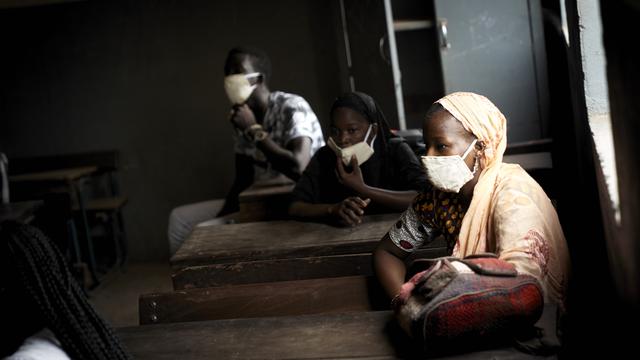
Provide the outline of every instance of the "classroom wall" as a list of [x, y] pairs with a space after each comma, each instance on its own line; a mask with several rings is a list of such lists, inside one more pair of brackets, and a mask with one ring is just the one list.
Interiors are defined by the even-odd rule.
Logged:
[[301, 94], [309, 101], [325, 126], [331, 102], [341, 90], [333, 8], [324, 2], [310, 0], [170, 1], [102, 1], [98, 0], [0, 10], [1, 49], [0, 68], [0, 150], [17, 157], [112, 149], [121, 150], [123, 167], [119, 177], [122, 189], [131, 199], [124, 212], [131, 258], [135, 260], [167, 259], [168, 255], [166, 232], [168, 213], [176, 205], [224, 196], [232, 181], [233, 159], [231, 129], [227, 121], [229, 106], [222, 87], [224, 61], [227, 50], [235, 45], [250, 44], [263, 48], [271, 57], [273, 64], [272, 88]]

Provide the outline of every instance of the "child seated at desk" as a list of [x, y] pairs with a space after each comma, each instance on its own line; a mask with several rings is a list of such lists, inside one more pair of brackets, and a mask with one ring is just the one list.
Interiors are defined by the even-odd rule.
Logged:
[[277, 91], [271, 91], [268, 85], [271, 79], [271, 63], [268, 56], [260, 49], [240, 47], [230, 51], [225, 62], [225, 91], [232, 105], [230, 113], [230, 122], [234, 129], [235, 175], [234, 181], [225, 199], [217, 199], [179, 206], [173, 209], [169, 217], [168, 236], [171, 255], [175, 254], [196, 226], [223, 224], [239, 210], [239, 194], [256, 182], [269, 181], [283, 174], [292, 180], [297, 180], [312, 156], [324, 143], [321, 126], [314, 112], [306, 100], [298, 95]]
[[[397, 310], [401, 325], [415, 320], [423, 306], [412, 297], [416, 277], [405, 283], [407, 270], [403, 261], [414, 251], [439, 234], [444, 234], [454, 258], [460, 259], [470, 257], [477, 259], [485, 253], [491, 253], [495, 260], [488, 260], [510, 269], [518, 276], [527, 276], [538, 281], [541, 290], [535, 294], [537, 299], [543, 298], [545, 304], [555, 304], [563, 311], [569, 268], [569, 259], [567, 245], [554, 207], [542, 188], [518, 165], [503, 163], [503, 155], [506, 148], [506, 118], [492, 102], [480, 94], [458, 92], [448, 95], [434, 103], [426, 116], [423, 131], [427, 154], [423, 159], [432, 188], [420, 194], [383, 238], [374, 253], [374, 268], [379, 279], [389, 296], [393, 298], [392, 305]], [[525, 304], [531, 299], [505, 291], [486, 296], [494, 305], [504, 293], [511, 295], [512, 304]], [[441, 268], [434, 265], [423, 275], [436, 277]], [[477, 288], [494, 289], [495, 283], [477, 281]], [[482, 322], [498, 322], [490, 316], [478, 311], [483, 317]], [[465, 264], [460, 272], [472, 273]], [[411, 328], [407, 325], [405, 329], [410, 333], [418, 327]], [[439, 298], [432, 303], [439, 304], [445, 302]], [[458, 287], [463, 291], [473, 284]], [[506, 281], [507, 277], [495, 277]], [[469, 301], [462, 306], [473, 303]]]
[[404, 211], [418, 193], [426, 184], [425, 173], [417, 158], [406, 142], [392, 134], [382, 112], [372, 97], [361, 92], [353, 92], [342, 95], [335, 100], [331, 110], [331, 135], [326, 146], [322, 147], [313, 157], [293, 191], [293, 200], [289, 210], [290, 215], [303, 218], [327, 218], [337, 220], [343, 224], [353, 226], [362, 222], [362, 217], [366, 214], [397, 212]]

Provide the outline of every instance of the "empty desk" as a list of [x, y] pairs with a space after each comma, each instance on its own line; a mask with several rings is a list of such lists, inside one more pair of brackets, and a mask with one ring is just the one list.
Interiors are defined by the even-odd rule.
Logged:
[[[80, 211], [81, 217], [82, 232], [86, 242], [88, 266], [94, 285], [99, 284], [96, 268], [96, 264], [92, 240], [86, 214], [87, 207], [87, 203], [82, 191], [83, 181], [99, 169], [95, 166], [84, 166], [71, 168], [19, 174], [9, 176], [10, 183], [18, 185], [36, 185], [46, 187], [62, 186], [67, 191], [74, 197]], [[75, 244], [76, 249], [79, 247]]]

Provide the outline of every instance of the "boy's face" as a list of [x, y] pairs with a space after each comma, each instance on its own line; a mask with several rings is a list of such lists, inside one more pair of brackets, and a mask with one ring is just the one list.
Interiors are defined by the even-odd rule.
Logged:
[[[250, 56], [236, 56], [229, 64], [229, 65], [225, 70], [225, 76], [233, 75], [238, 74], [249, 74], [258, 72], [255, 68], [249, 57]], [[249, 76], [248, 80], [251, 85], [255, 85], [261, 83], [263, 78], [262, 73], [260, 76], [250, 77]]]
[[[236, 56], [229, 61], [225, 67], [225, 79], [224, 84], [227, 95], [234, 106], [247, 103], [250, 107], [253, 102], [249, 101], [254, 97], [255, 91], [261, 84], [263, 79], [263, 75], [255, 70], [255, 68], [249, 56]], [[237, 77], [242, 77], [243, 73], [245, 76], [241, 80]]]
[[257, 72], [254, 67], [248, 56], [236, 56], [233, 61], [231, 61], [230, 65], [225, 72], [225, 76], [237, 74], [247, 74]]

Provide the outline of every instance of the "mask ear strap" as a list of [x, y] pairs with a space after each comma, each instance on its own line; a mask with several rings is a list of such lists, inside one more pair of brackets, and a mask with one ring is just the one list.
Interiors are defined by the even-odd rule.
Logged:
[[472, 173], [473, 174], [475, 175], [479, 167], [479, 163], [478, 156], [476, 156], [474, 160], [474, 165]]
[[477, 140], [478, 139], [474, 139], [472, 143], [470, 144], [468, 148], [464, 153], [462, 156], [462, 159], [465, 159], [472, 149], [475, 144], [476, 144]]
[[[367, 138], [368, 138], [370, 134], [374, 123], [371, 123], [369, 126], [368, 130], [364, 138], [364, 142], [367, 143]], [[377, 136], [377, 134], [374, 134], [374, 136], [372, 140], [371, 139], [371, 144], [368, 145], [372, 148], [373, 148], [375, 140], [376, 140]]]
[[366, 135], [365, 133], [364, 141], [366, 142], [368, 137], [369, 137], [372, 127], [373, 123], [371, 123], [368, 128]]

